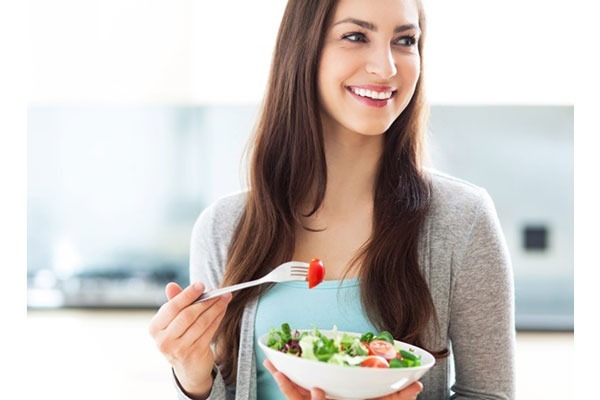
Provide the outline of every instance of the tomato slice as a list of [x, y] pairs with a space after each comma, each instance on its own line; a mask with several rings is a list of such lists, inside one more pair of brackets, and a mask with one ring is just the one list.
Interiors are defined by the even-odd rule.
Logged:
[[380, 356], [386, 359], [386, 360], [390, 360], [396, 358], [398, 353], [392, 344], [388, 342], [381, 340], [373, 340], [368, 344], [369, 350], [369, 355]]
[[362, 367], [379, 368], [389, 368], [389, 364], [388, 361], [384, 358], [380, 356], [368, 356], [361, 362], [360, 366]]
[[307, 277], [308, 284], [309, 288], [313, 288], [323, 281], [325, 273], [325, 269], [323, 263], [320, 259], [314, 258], [310, 261]]

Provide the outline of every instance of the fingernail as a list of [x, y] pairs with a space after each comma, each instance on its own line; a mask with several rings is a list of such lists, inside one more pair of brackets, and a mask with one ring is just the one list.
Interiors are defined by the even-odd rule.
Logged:
[[263, 366], [272, 374], [275, 372], [273, 368], [269, 363], [268, 360], [266, 360], [263, 362]]
[[193, 285], [194, 289], [198, 291], [204, 290], [203, 289], [203, 284], [200, 282], [195, 282]]
[[232, 293], [226, 293], [221, 296], [221, 300], [225, 302], [229, 302], [232, 298]]

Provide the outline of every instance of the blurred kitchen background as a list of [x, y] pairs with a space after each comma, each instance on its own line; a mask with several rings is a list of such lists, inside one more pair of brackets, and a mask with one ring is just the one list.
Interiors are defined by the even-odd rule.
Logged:
[[[61, 358], [75, 378], [68, 381], [72, 388], [61, 399], [98, 384], [95, 375], [107, 377], [98, 398], [163, 398], [171, 395], [168, 366], [154, 347], [145, 328], [157, 307], [165, 301], [164, 285], [171, 280], [186, 285], [190, 233], [197, 214], [215, 199], [245, 187], [245, 166], [242, 157], [256, 119], [269, 68], [272, 47], [285, 0], [203, 2], [191, 0], [160, 1], [114, 0], [59, 0], [54, 2], [30, 1], [32, 87], [27, 118], [27, 274], [28, 340], [31, 344], [32, 371], [42, 382], [39, 395], [63, 388], [47, 375]], [[440, 2], [427, 0], [428, 31], [425, 55], [427, 91], [431, 106], [429, 144], [432, 166], [486, 188], [494, 199], [511, 254], [515, 276], [518, 341], [518, 398], [543, 398], [541, 366], [554, 364], [550, 355], [559, 349], [568, 362], [572, 354], [574, 324], [573, 159], [574, 92], [568, 77], [574, 71], [569, 58], [556, 56], [558, 49], [569, 48], [569, 37], [553, 33], [571, 11], [558, 6], [545, 6], [543, 20], [537, 18], [539, 3], [533, 0]], [[570, 380], [551, 392], [553, 398], [569, 398]], [[507, 32], [507, 25], [520, 27], [517, 32]], [[78, 369], [85, 362], [86, 374]]]
[[[240, 162], [257, 113], [257, 106], [218, 105], [214, 106], [85, 107], [51, 106], [30, 107], [28, 120], [28, 306], [38, 308], [54, 307], [157, 308], [164, 300], [164, 286], [170, 280], [184, 285], [189, 281], [187, 263], [191, 228], [201, 210], [220, 196], [243, 189], [244, 164]], [[515, 270], [517, 328], [525, 329], [573, 330], [573, 108], [569, 106], [488, 106], [433, 106], [431, 111], [430, 148], [432, 162], [435, 167], [487, 188], [494, 200], [509, 247]]]

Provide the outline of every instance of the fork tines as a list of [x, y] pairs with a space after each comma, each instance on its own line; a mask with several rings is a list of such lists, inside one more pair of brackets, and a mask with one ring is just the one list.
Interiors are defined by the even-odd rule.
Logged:
[[308, 267], [298, 266], [292, 266], [290, 269], [292, 277], [293, 276], [306, 276], [308, 272]]

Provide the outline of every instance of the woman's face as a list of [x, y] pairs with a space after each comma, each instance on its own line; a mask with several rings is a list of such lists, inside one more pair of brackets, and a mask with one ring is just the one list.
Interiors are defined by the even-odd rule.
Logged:
[[414, 0], [341, 0], [337, 3], [331, 23], [327, 31], [321, 56], [318, 79], [318, 90], [324, 131], [328, 134], [342, 134], [347, 131], [363, 135], [382, 135], [405, 108], [413, 95], [420, 71], [420, 57], [417, 45], [420, 33], [418, 25], [418, 11]]

